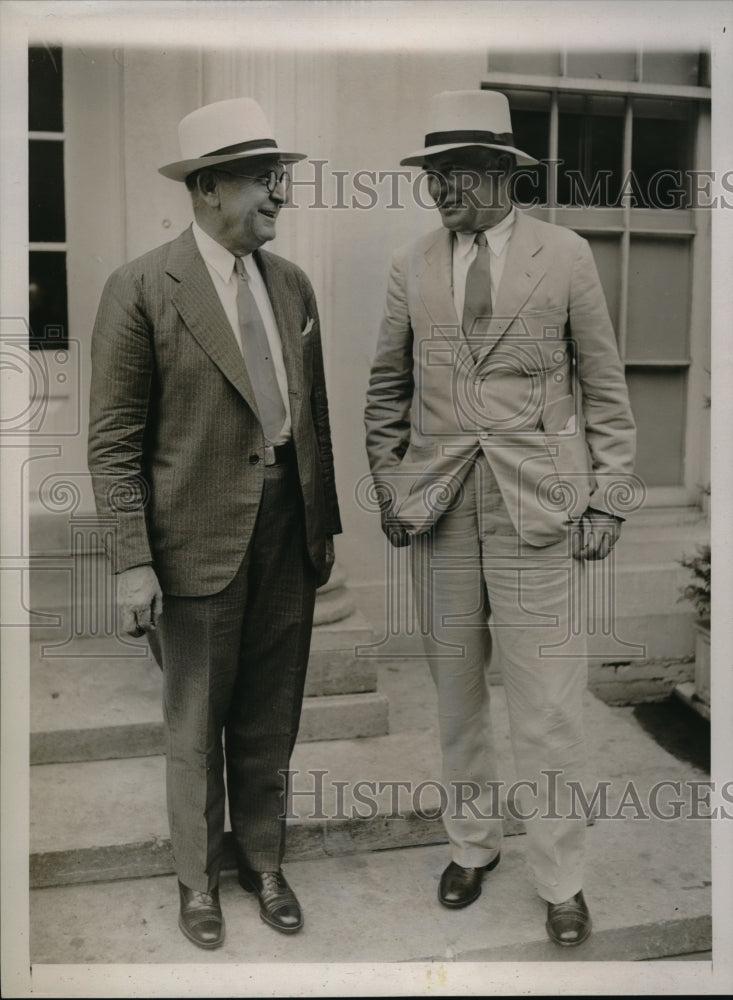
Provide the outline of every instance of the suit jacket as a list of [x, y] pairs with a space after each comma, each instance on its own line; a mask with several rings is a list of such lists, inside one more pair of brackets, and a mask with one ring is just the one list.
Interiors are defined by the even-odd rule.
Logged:
[[394, 253], [386, 304], [368, 390], [366, 411], [367, 449], [374, 480], [390, 498], [394, 519], [413, 533], [427, 530], [456, 498], [472, 459], [482, 448], [519, 535], [528, 543], [540, 546], [557, 541], [588, 505], [618, 514], [614, 491], [627, 489], [634, 456], [635, 430], [622, 368], [597, 271], [587, 241], [565, 228], [548, 224], [518, 212], [487, 334], [470, 347], [455, 310], [452, 289], [452, 236], [445, 228], [435, 231]]
[[[264, 440], [249, 374], [230, 325], [189, 227], [181, 236], [114, 271], [104, 288], [93, 333], [89, 444], [89, 464], [99, 515], [116, 519], [116, 551], [110, 554], [115, 572], [149, 562], [154, 566], [164, 592], [186, 597], [217, 593], [231, 581], [245, 554], [257, 516], [263, 484]], [[341, 530], [336, 492], [318, 313], [311, 284], [299, 267], [273, 254], [258, 250], [254, 255], [265, 281], [282, 340], [299, 477], [304, 506], [308, 552], [321, 584], [327, 577], [325, 538]]]

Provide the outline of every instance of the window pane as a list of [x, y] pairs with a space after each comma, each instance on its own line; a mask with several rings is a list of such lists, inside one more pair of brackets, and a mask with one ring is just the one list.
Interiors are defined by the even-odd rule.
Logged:
[[630, 248], [627, 344], [627, 359], [632, 360], [658, 359], [683, 360], [688, 357], [689, 295], [690, 277], [690, 244], [686, 240], [632, 237]]
[[[516, 147], [538, 160], [547, 159], [549, 152], [549, 112], [529, 110], [511, 110], [513, 133]], [[533, 203], [547, 204], [547, 171], [541, 164], [536, 167], [522, 167], [516, 177], [514, 191], [515, 201], [526, 204]]]
[[58, 48], [30, 47], [29, 52], [28, 81], [29, 85], [29, 122], [28, 127], [30, 131], [63, 131], [62, 50]]
[[558, 186], [558, 204], [563, 205], [575, 205], [601, 207], [615, 204], [618, 200], [622, 171], [624, 121], [622, 116], [623, 102], [616, 104], [619, 114], [570, 113], [561, 111], [559, 116], [558, 155], [563, 164], [559, 167]]
[[672, 372], [636, 369], [627, 370], [627, 380], [632, 408], [637, 425], [637, 451], [636, 472], [643, 480], [647, 487], [679, 485], [683, 482], [683, 469], [686, 384], [687, 378], [686, 372]]
[[31, 251], [29, 255], [29, 320], [31, 331], [30, 348], [48, 347], [53, 348], [66, 347], [68, 343], [67, 297], [66, 286], [66, 256], [64, 252]]
[[[689, 201], [685, 171], [690, 164], [691, 150], [695, 147], [691, 141], [690, 128], [688, 120], [671, 117], [644, 117], [644, 106], [636, 104], [634, 108], [632, 147], [632, 171], [635, 183], [633, 193], [632, 207], [663, 208], [686, 208]], [[674, 112], [675, 108], [661, 109]]]
[[696, 51], [692, 52], [660, 52], [644, 51], [643, 56], [642, 76], [644, 81], [649, 82], [698, 86], [700, 79], [700, 53]]
[[618, 299], [620, 280], [620, 235], [610, 235], [606, 236], [593, 235], [588, 237], [598, 271], [612, 322], [615, 330], [618, 331]]
[[622, 80], [633, 81], [635, 76], [635, 56], [632, 52], [576, 51], [567, 51], [567, 76], [584, 78]]
[[29, 142], [29, 238], [31, 242], [65, 242], [65, 220], [63, 146], [63, 141], [42, 140]]
[[560, 74], [561, 60], [560, 51], [536, 50], [491, 50], [489, 56], [489, 70], [536, 75], [548, 75], [555, 76]]

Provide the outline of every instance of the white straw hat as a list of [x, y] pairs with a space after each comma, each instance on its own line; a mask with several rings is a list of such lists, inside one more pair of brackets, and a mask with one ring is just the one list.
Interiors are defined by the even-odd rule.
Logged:
[[158, 169], [161, 174], [171, 179], [182, 181], [192, 172], [201, 168], [258, 156], [272, 155], [285, 162], [295, 162], [306, 158], [306, 154], [287, 152], [279, 149], [271, 128], [259, 104], [251, 98], [234, 98], [213, 103], [200, 108], [185, 116], [179, 124], [178, 129], [181, 159]]
[[515, 147], [508, 99], [503, 93], [487, 90], [468, 90], [464, 91], [446, 91], [433, 96], [430, 100], [428, 112], [428, 127], [426, 131], [424, 148], [400, 161], [401, 165], [421, 166], [426, 158], [448, 150], [466, 147], [486, 147], [512, 153], [516, 156], [518, 164], [524, 165], [537, 164], [537, 160]]

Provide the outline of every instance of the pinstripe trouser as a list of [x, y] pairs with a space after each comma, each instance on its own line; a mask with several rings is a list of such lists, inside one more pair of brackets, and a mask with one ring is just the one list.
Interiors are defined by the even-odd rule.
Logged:
[[[586, 635], [572, 635], [569, 626], [573, 590], [584, 566], [569, 556], [568, 539], [541, 549], [527, 545], [518, 537], [485, 457], [480, 454], [466, 480], [463, 494], [430, 532], [412, 540], [411, 559], [415, 598], [427, 657], [437, 691], [444, 785], [449, 797], [443, 819], [455, 862], [465, 867], [479, 867], [494, 859], [500, 847], [503, 825], [491, 782], [508, 779], [499, 773], [492, 737], [487, 672], [492, 650], [489, 616], [503, 675], [517, 780], [529, 783], [519, 793], [518, 811], [524, 816], [537, 809], [537, 816], [526, 822], [528, 860], [540, 895], [551, 902], [562, 902], [582, 888], [585, 823], [583, 818], [563, 818], [572, 812], [565, 780], [582, 781], [585, 756], [582, 721], [582, 700], [587, 681]], [[480, 790], [470, 803], [459, 801], [471, 796], [460, 787]], [[549, 780], [542, 771], [560, 771], [558, 778]]]
[[208, 891], [218, 883], [223, 847], [226, 796], [238, 865], [260, 871], [278, 869], [284, 854], [286, 780], [279, 772], [287, 769], [298, 731], [311, 635], [315, 597], [315, 576], [306, 551], [300, 486], [294, 461], [266, 467], [263, 492], [253, 537], [237, 574], [223, 591], [205, 598], [164, 595], [164, 610], [159, 627], [164, 677], [164, 715], [167, 732], [167, 802], [172, 845], [179, 879], [194, 890]]

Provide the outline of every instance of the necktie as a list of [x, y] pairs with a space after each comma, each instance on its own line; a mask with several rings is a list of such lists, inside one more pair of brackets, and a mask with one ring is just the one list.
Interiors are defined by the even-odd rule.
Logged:
[[475, 242], [477, 250], [475, 258], [469, 268], [466, 279], [462, 325], [464, 333], [471, 343], [471, 348], [474, 354], [480, 345], [477, 341], [486, 334], [492, 311], [490, 265], [490, 253], [485, 233], [481, 232], [476, 235]]
[[265, 437], [270, 442], [275, 442], [281, 431], [286, 418], [285, 407], [276, 376], [274, 364], [264, 324], [249, 284], [247, 273], [242, 258], [236, 258], [235, 268], [238, 276], [237, 305], [243, 356], [253, 387], [260, 418]]

